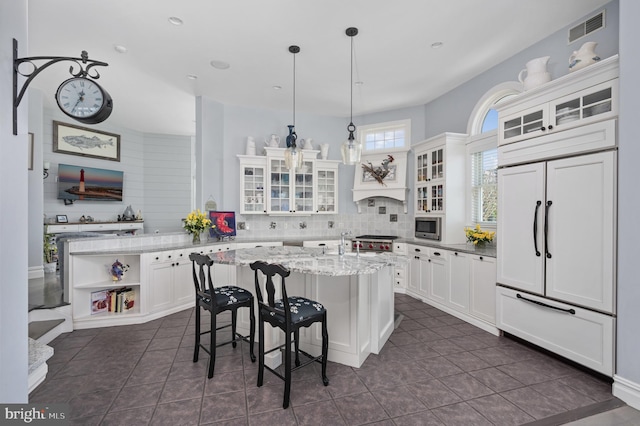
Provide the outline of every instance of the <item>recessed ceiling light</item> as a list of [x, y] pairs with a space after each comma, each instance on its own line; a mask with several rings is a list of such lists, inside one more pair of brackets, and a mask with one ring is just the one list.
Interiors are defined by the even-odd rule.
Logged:
[[124, 46], [120, 45], [114, 45], [114, 48], [117, 52], [122, 53], [126, 53], [128, 49]]
[[222, 69], [220, 70], [228, 69], [230, 66], [230, 64], [226, 62], [218, 60], [212, 60], [210, 63], [212, 67], [216, 68], [217, 69]]
[[442, 47], [444, 43], [442, 42], [435, 42], [431, 44], [431, 47], [435, 49], [441, 48]]
[[186, 77], [191, 80], [195, 80], [199, 77], [196, 75], [192, 74], [188, 74]]
[[168, 20], [171, 24], [178, 26], [183, 25], [183, 20], [177, 17], [171, 16], [173, 17], [169, 17]]
[[271, 87], [275, 90], [281, 90], [282, 88], [282, 86], [276, 85], [275, 85]]

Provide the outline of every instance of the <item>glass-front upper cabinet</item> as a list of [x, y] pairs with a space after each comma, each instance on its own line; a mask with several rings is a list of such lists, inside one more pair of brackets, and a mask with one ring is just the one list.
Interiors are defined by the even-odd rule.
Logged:
[[316, 209], [316, 213], [329, 214], [335, 214], [338, 210], [338, 196], [337, 192], [338, 184], [338, 161], [318, 160], [316, 163], [316, 192], [317, 196], [316, 198], [317, 204]]
[[420, 150], [416, 149], [416, 177], [417, 181], [415, 186], [416, 194], [416, 213], [444, 213], [444, 191], [445, 161], [445, 147], [441, 145], [435, 147], [427, 148]]
[[618, 75], [618, 59], [617, 55], [549, 82], [544, 85], [522, 93], [507, 100], [498, 107], [499, 119], [498, 144], [502, 145], [519, 141], [616, 117], [618, 113], [619, 82]]
[[240, 185], [241, 189], [240, 210], [240, 214], [266, 214], [266, 195], [265, 190], [266, 162], [264, 157], [248, 156], [240, 156]]
[[269, 201], [267, 205], [268, 213], [274, 214], [293, 213], [310, 213], [314, 211], [314, 162], [310, 160], [304, 160], [302, 166], [294, 171], [289, 170], [286, 166], [284, 158], [275, 158], [271, 157], [269, 160], [269, 178], [270, 186]]

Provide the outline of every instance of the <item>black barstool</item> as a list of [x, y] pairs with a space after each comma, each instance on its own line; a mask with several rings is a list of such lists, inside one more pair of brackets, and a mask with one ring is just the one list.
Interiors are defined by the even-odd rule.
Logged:
[[[289, 276], [290, 271], [280, 265], [256, 261], [249, 266], [255, 271], [255, 284], [258, 301], [259, 341], [259, 366], [257, 386], [262, 387], [264, 368], [270, 371], [285, 382], [285, 388], [283, 406], [285, 410], [289, 405], [292, 372], [315, 361], [322, 363], [322, 380], [325, 387], [330, 383], [326, 374], [328, 345], [327, 320], [326, 310], [322, 304], [303, 297], [287, 296], [285, 278]], [[322, 355], [315, 357], [299, 349], [299, 328], [308, 327], [316, 322], [322, 322]], [[285, 343], [266, 352], [264, 342], [264, 325], [265, 321], [285, 332]], [[285, 353], [284, 376], [264, 364], [264, 358], [266, 354], [283, 348]], [[274, 275], [279, 275], [281, 279], [281, 300], [275, 300], [275, 287], [273, 281]], [[263, 299], [260, 287], [258, 270], [266, 277], [265, 287], [267, 295], [267, 301]], [[292, 333], [295, 347], [295, 367], [291, 368], [291, 339]], [[299, 357], [299, 352], [310, 359], [301, 365]]]
[[[195, 344], [193, 363], [197, 362], [200, 347], [210, 355], [208, 371], [208, 378], [212, 378], [214, 373], [216, 348], [231, 343], [234, 349], [237, 345], [237, 341], [247, 341], [247, 336], [242, 336], [236, 332], [237, 312], [238, 308], [247, 307], [250, 311], [250, 329], [249, 340], [251, 361], [255, 363], [254, 346], [255, 330], [254, 299], [251, 292], [236, 286], [230, 285], [219, 287], [213, 287], [211, 276], [211, 267], [214, 263], [208, 256], [197, 253], [191, 253], [189, 257], [193, 265], [193, 279], [196, 292], [195, 297], [196, 319]], [[226, 311], [231, 311], [232, 323], [224, 326], [216, 327], [216, 315]], [[216, 331], [231, 326], [232, 335], [230, 340], [220, 343], [216, 342]], [[200, 307], [210, 312], [210, 330], [202, 332], [200, 320], [201, 314]], [[211, 341], [209, 350], [200, 342], [201, 335], [211, 333]]]

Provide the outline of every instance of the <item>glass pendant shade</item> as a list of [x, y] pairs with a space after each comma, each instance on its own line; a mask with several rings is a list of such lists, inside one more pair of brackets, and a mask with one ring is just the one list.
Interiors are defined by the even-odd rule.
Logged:
[[343, 164], [350, 165], [354, 165], [359, 163], [361, 158], [362, 146], [358, 141], [348, 139], [343, 143], [341, 147], [342, 159]]
[[287, 148], [284, 153], [285, 165], [290, 171], [294, 171], [298, 169], [302, 166], [303, 160], [303, 155], [302, 151], [298, 148], [294, 146], [290, 147], [292, 148]]

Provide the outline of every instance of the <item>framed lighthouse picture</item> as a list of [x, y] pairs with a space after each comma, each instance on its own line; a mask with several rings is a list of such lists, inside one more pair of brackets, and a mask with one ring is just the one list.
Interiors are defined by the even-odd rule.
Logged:
[[124, 173], [120, 171], [81, 166], [62, 164], [58, 164], [58, 199], [76, 201], [76, 200], [97, 201], [122, 201], [123, 193]]

